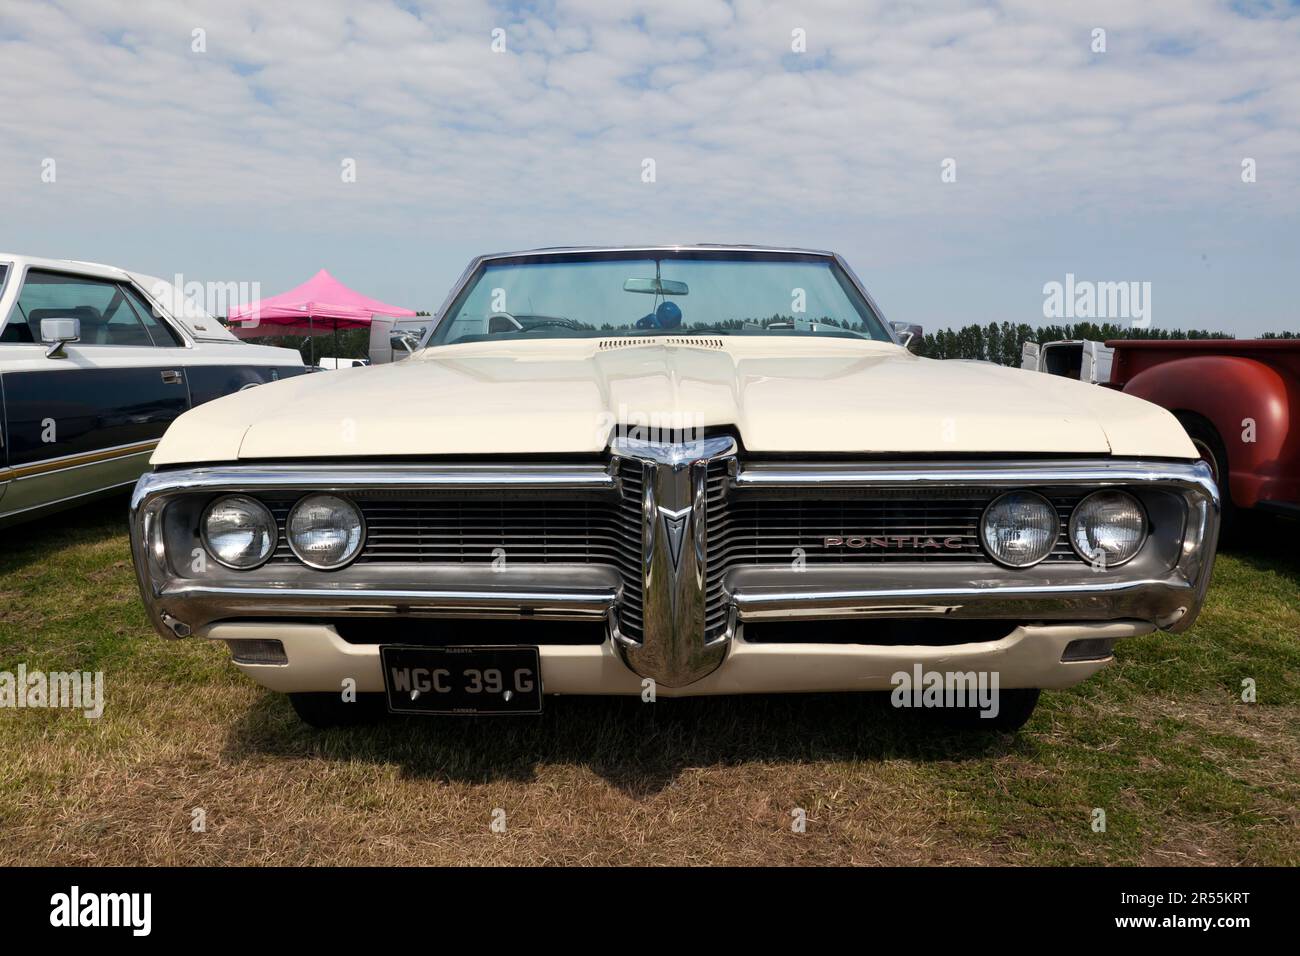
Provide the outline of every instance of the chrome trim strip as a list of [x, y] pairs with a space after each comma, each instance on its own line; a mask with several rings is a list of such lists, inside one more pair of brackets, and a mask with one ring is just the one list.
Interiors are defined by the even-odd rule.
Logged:
[[[4, 527], [8, 522], [20, 516], [56, 511], [69, 502], [106, 497], [114, 492], [122, 493], [136, 485], [136, 480], [132, 479], [53, 500], [45, 501], [32, 505], [7, 511], [0, 507], [0, 527]], [[9, 483], [6, 479], [0, 478], [0, 496], [2, 496]]]
[[937, 616], [958, 619], [983, 619], [1044, 614], [1053, 620], [1066, 612], [1072, 620], [1111, 620], [1129, 618], [1152, 620], [1166, 628], [1180, 622], [1191, 608], [1196, 589], [1186, 581], [1146, 578], [1133, 580], [1057, 585], [928, 588], [892, 588], [840, 590], [816, 589], [779, 591], [738, 589], [732, 596], [741, 622], [796, 619], [823, 620], [862, 617], [908, 618]]
[[514, 492], [542, 490], [615, 491], [617, 483], [605, 464], [545, 465], [347, 465], [251, 464], [152, 472], [141, 477], [133, 497], [133, 506], [146, 497], [173, 491], [236, 491], [251, 492], [273, 490], [332, 492], [364, 489], [387, 490], [500, 490]]
[[826, 488], [896, 489], [907, 486], [921, 490], [936, 487], [982, 487], [997, 488], [1054, 487], [1070, 485], [1147, 485], [1162, 484], [1199, 489], [1218, 497], [1207, 466], [1202, 462], [1131, 461], [1085, 460], [992, 463], [980, 462], [893, 463], [865, 464], [813, 463], [743, 463], [732, 482], [737, 489]]
[[530, 256], [590, 254], [657, 253], [688, 251], [696, 250], [706, 252], [729, 253], [759, 253], [814, 256], [833, 258], [836, 254], [831, 251], [799, 247], [744, 244], [732, 244], [688, 243], [682, 244], [620, 245], [610, 246], [557, 246], [483, 254], [476, 258], [485, 261], [516, 258]]
[[516, 618], [545, 618], [549, 620], [604, 620], [617, 601], [615, 588], [564, 591], [422, 590], [418, 589], [297, 587], [292, 588], [215, 586], [192, 584], [168, 584], [157, 593], [157, 598], [173, 609], [172, 614], [185, 614], [186, 623], [195, 629], [218, 619], [236, 616], [324, 616], [451, 615]]
[[90, 452], [78, 453], [0, 469], [4, 480], [18, 480], [86, 466], [94, 464], [101, 464], [152, 452], [159, 442], [158, 438], [144, 441], [103, 448]]

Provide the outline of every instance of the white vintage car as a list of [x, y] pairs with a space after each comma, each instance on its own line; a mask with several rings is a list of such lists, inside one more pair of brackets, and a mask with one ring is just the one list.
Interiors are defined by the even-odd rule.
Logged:
[[670, 247], [544, 250], [476, 258], [433, 318], [419, 350], [401, 362], [294, 379], [216, 401], [184, 414], [166, 433], [132, 499], [134, 553], [144, 600], [163, 637], [227, 641], [236, 666], [266, 687], [289, 694], [303, 719], [321, 726], [356, 719], [368, 694], [395, 713], [537, 713], [546, 694], [640, 695], [646, 699], [696, 695], [914, 689], [917, 704], [947, 703], [970, 715], [960, 692], [989, 676], [999, 704], [979, 710], [979, 726], [1018, 727], [1045, 688], [1066, 688], [1106, 666], [1119, 639], [1192, 625], [1209, 581], [1217, 534], [1218, 492], [1186, 434], [1168, 411], [1105, 388], [991, 365], [926, 360], [907, 352], [849, 267], [834, 253], [749, 247]]
[[164, 280], [98, 264], [0, 254], [0, 528], [131, 487], [148, 466], [149, 456], [170, 423], [189, 408], [234, 391], [305, 371], [300, 355], [293, 350], [243, 344], [211, 317], [192, 306], [180, 309], [181, 293]]

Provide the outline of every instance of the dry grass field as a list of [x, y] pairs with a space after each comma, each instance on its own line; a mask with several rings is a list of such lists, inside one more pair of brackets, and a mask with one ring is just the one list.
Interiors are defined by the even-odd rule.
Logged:
[[[147, 625], [134, 584], [121, 499], [0, 533], [0, 669], [104, 671], [107, 702], [102, 718], [88, 721], [78, 711], [0, 709], [0, 864], [1081, 864], [1300, 864], [1300, 560], [1262, 541], [1221, 556], [1203, 618], [1184, 636], [1153, 635], [1121, 644], [1117, 665], [1077, 689], [1045, 694], [1032, 721], [1016, 736], [955, 732], [915, 713], [895, 712], [880, 694], [661, 701], [550, 698], [544, 717], [479, 721], [395, 718], [357, 729], [318, 732], [299, 723], [285, 699], [255, 687], [226, 663], [224, 646], [161, 641]], [[1240, 701], [1243, 679], [1255, 680], [1258, 702]], [[1106, 832], [1093, 832], [1093, 808], [1106, 810]], [[791, 830], [795, 808], [806, 811], [806, 832]], [[206, 826], [196, 833], [191, 823], [201, 808]]]

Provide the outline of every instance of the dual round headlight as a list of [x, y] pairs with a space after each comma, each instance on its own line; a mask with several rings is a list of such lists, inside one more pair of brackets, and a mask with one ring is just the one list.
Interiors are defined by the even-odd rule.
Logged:
[[204, 512], [200, 526], [201, 540], [208, 553], [223, 566], [239, 570], [248, 570], [259, 566], [269, 559], [275, 548], [277, 537], [276, 521], [268, 508], [256, 499], [241, 495], [232, 495], [218, 499], [210, 504]]
[[[1033, 492], [1015, 491], [1000, 496], [987, 507], [981, 520], [980, 537], [986, 552], [997, 562], [1012, 568], [1025, 568], [1037, 564], [1051, 554], [1059, 535], [1060, 519], [1054, 506], [1043, 496]], [[1112, 567], [1130, 560], [1141, 548], [1147, 536], [1147, 518], [1142, 506], [1133, 495], [1117, 490], [1102, 490], [1088, 495], [1074, 509], [1068, 525], [1068, 535], [1071, 546], [1082, 559], [1102, 567]]]
[[1116, 566], [1129, 560], [1139, 551], [1147, 536], [1147, 517], [1141, 505], [1135, 497], [1122, 491], [1104, 490], [1090, 494], [1075, 508], [1070, 520], [1068, 533], [1071, 545], [1080, 557], [1102, 568]]
[[[323, 570], [338, 569], [350, 563], [359, 553], [365, 541], [365, 523], [360, 511], [351, 501], [332, 495], [313, 494], [300, 499], [289, 512], [284, 527], [290, 550], [307, 566]], [[241, 494], [218, 498], [207, 507], [201, 520], [200, 533], [204, 547], [221, 565], [238, 570], [248, 570], [264, 564], [274, 552], [277, 541], [277, 523], [269, 509], [256, 499]]]
[[981, 539], [986, 551], [995, 561], [1014, 568], [1025, 568], [1040, 562], [1052, 551], [1059, 533], [1059, 520], [1056, 510], [1047, 499], [1037, 493], [1016, 491], [1005, 494], [994, 500], [985, 511], [981, 523]]
[[333, 495], [318, 494], [305, 497], [295, 504], [286, 521], [286, 533], [291, 550], [304, 564], [317, 569], [330, 570], [339, 568], [351, 562], [360, 551], [365, 539], [365, 525], [360, 510], [348, 500]]

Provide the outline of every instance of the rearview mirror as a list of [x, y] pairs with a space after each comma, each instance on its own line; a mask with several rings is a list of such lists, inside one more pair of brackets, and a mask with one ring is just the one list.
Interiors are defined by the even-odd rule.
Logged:
[[80, 338], [80, 323], [78, 318], [70, 317], [42, 318], [40, 324], [41, 341], [49, 346], [46, 353], [47, 358], [65, 358], [64, 346], [69, 343], [78, 342]]
[[665, 295], [686, 295], [690, 293], [687, 283], [671, 280], [630, 278], [625, 281], [623, 288], [628, 292]]

